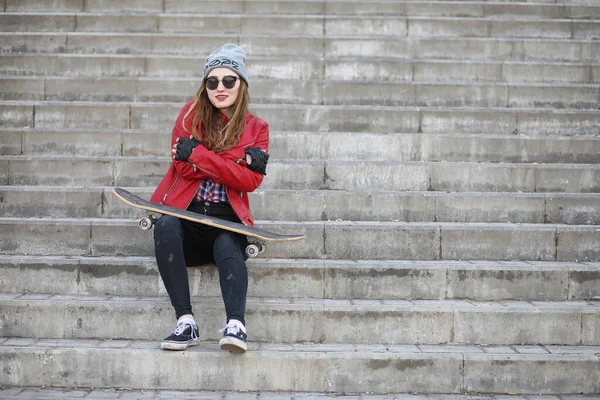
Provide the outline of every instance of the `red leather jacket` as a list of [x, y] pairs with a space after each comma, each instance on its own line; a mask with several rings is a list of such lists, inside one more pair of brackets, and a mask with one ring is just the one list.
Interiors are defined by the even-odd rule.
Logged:
[[[187, 162], [173, 161], [151, 198], [151, 202], [167, 205], [181, 209], [187, 209], [199, 189], [202, 180], [209, 179], [226, 186], [228, 199], [235, 213], [242, 222], [250, 227], [254, 225], [251, 215], [247, 193], [253, 191], [262, 183], [263, 175], [247, 168], [244, 160], [244, 150], [248, 148], [259, 147], [268, 152], [269, 136], [268, 124], [264, 120], [254, 117], [249, 111], [246, 116], [245, 126], [240, 140], [235, 147], [229, 150], [217, 153], [207, 149], [202, 145], [197, 146], [193, 151]], [[189, 115], [185, 122], [187, 130], [183, 126], [183, 118], [193, 104], [191, 100], [182, 109], [172, 131], [171, 149], [179, 137], [189, 138], [193, 119], [193, 112]]]

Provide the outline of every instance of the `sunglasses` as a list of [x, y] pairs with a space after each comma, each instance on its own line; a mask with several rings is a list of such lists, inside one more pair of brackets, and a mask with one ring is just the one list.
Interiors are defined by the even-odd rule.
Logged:
[[227, 89], [232, 89], [235, 85], [238, 78], [235, 76], [224, 76], [221, 81], [215, 77], [208, 77], [205, 81], [206, 88], [210, 90], [215, 90], [218, 88], [219, 82], [222, 82], [224, 87]]

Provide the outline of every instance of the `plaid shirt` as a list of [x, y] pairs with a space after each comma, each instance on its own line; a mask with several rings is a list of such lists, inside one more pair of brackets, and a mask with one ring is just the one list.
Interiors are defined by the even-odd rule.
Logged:
[[227, 203], [228, 201], [225, 185], [220, 184], [215, 182], [211, 180], [203, 180], [197, 193], [195, 199], [198, 201], [208, 201], [216, 203], [221, 202]]

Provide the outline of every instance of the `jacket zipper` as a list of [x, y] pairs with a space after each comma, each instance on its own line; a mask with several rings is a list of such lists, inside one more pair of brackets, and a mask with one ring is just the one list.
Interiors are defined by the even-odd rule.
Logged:
[[221, 177], [209, 171], [203, 169], [199, 167], [194, 164], [190, 164], [193, 166], [194, 170], [194, 172], [198, 172], [196, 171], [199, 170], [209, 174], [217, 178], [219, 178]]
[[178, 182], [178, 181], [180, 178], [180, 176], [177, 176], [176, 180], [174, 182], [168, 190], [163, 197], [162, 201], [163, 205], [167, 197], [174, 189], [174, 188]]
[[[240, 217], [234, 208], [235, 207], [231, 207], [232, 210], [236, 216], [241, 222], [243, 224], [246, 226], [248, 226], [248, 224], [241, 218]], [[229, 189], [230, 188], [226, 187], [226, 192], [228, 199], [229, 197]], [[242, 198], [242, 194], [240, 191], [239, 194], [240, 199]]]

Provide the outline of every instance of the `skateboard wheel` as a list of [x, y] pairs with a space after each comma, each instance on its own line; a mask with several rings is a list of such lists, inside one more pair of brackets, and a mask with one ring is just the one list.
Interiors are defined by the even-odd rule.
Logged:
[[149, 230], [152, 228], [153, 224], [153, 220], [149, 217], [144, 217], [140, 219], [138, 224], [141, 229], [144, 230]]
[[259, 246], [259, 254], [263, 254], [264, 253], [266, 249], [266, 245], [262, 244], [260, 245]]
[[258, 246], [254, 244], [251, 244], [246, 247], [245, 252], [246, 256], [250, 258], [255, 258], [259, 253], [259, 248]]

